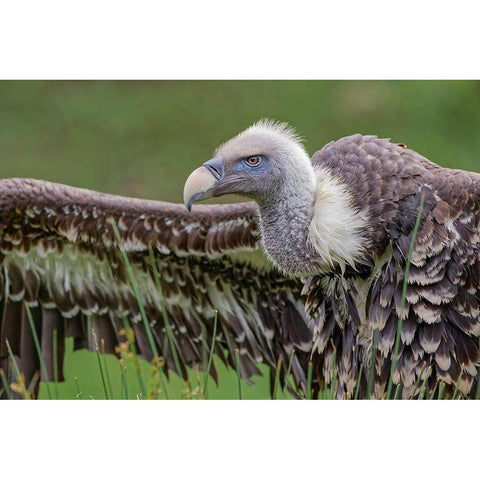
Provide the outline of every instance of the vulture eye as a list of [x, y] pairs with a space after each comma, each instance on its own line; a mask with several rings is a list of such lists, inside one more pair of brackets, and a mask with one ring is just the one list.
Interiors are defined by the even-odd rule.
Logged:
[[258, 166], [261, 162], [262, 158], [260, 155], [256, 155], [254, 156], [253, 156], [246, 158], [245, 162], [250, 166]]

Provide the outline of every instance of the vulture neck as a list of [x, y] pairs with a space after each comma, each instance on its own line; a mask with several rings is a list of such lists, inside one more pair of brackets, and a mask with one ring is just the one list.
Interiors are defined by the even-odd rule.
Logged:
[[259, 202], [260, 212], [260, 223], [263, 245], [267, 255], [274, 264], [284, 273], [299, 276], [304, 276], [318, 271], [318, 256], [309, 241], [309, 229], [313, 215], [316, 186], [315, 176], [313, 170], [309, 173], [304, 174], [301, 178], [291, 179], [290, 183], [283, 184], [276, 190], [275, 194], [263, 199]]
[[260, 203], [261, 230], [264, 247], [270, 260], [285, 273], [297, 276], [304, 276], [331, 271], [339, 267], [343, 272], [347, 264], [354, 268], [364, 255], [367, 242], [365, 235], [367, 222], [367, 214], [354, 206], [352, 198], [347, 187], [337, 180], [333, 174], [324, 168], [311, 168], [312, 178], [305, 176], [292, 183], [284, 185], [272, 198]]

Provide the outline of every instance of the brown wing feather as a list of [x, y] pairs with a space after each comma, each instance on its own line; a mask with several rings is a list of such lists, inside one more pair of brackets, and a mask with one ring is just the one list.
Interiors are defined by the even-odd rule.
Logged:
[[[239, 349], [242, 375], [246, 380], [259, 372], [256, 364], [262, 361], [274, 369], [281, 354], [287, 360], [292, 349], [308, 351], [312, 334], [307, 326], [299, 282], [282, 276], [271, 267], [259, 249], [256, 206], [250, 203], [230, 205], [198, 206], [190, 213], [181, 205], [119, 197], [46, 182], [26, 179], [0, 179], [0, 205], [1, 301], [0, 354], [4, 368], [11, 375], [5, 343], [7, 337], [29, 381], [38, 370], [39, 364], [24, 312], [24, 301], [32, 308], [50, 378], [53, 374], [52, 334], [55, 328], [58, 336], [58, 365], [62, 365], [64, 336], [74, 336], [75, 348], [95, 349], [102, 338], [107, 352], [113, 352], [120, 339], [121, 317], [125, 316], [133, 324], [138, 352], [147, 359], [152, 358], [152, 352], [142, 323], [138, 304], [110, 222], [115, 221], [128, 254], [159, 353], [165, 344], [165, 327], [161, 311], [161, 303], [148, 253], [148, 245], [153, 248], [168, 317], [173, 331], [183, 374], [186, 366], [202, 365], [202, 341], [211, 344], [215, 309], [219, 317], [216, 352], [228, 365], [235, 366], [234, 350]], [[305, 386], [304, 369], [295, 368], [293, 373], [298, 386]], [[166, 359], [166, 368], [176, 370], [170, 351]]]
[[[400, 214], [391, 232], [393, 246], [391, 259], [383, 268], [372, 287], [370, 308], [379, 332], [379, 347], [377, 358], [379, 364], [386, 363], [389, 371], [400, 308], [403, 282], [407, 255], [413, 232], [412, 218], [416, 218], [421, 195], [425, 195], [425, 203], [413, 253], [404, 310], [405, 319], [402, 326], [399, 358], [394, 379], [397, 383], [402, 379], [404, 396], [409, 396], [420, 381], [433, 390], [437, 381], [444, 381], [452, 391], [456, 389], [467, 396], [475, 394], [479, 356], [478, 339], [480, 335], [480, 290], [480, 241], [478, 232], [479, 204], [458, 208], [454, 193], [451, 199], [454, 203], [450, 209], [432, 187], [427, 186], [403, 200], [400, 205]], [[475, 184], [468, 182], [459, 185], [467, 191]], [[379, 393], [383, 391], [385, 380], [377, 386]], [[394, 295], [384, 295], [392, 286]]]

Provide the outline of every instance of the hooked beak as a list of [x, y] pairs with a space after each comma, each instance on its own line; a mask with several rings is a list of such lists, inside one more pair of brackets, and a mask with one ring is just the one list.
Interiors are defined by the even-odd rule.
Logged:
[[193, 203], [202, 200], [209, 198], [213, 195], [214, 188], [223, 177], [224, 173], [224, 161], [220, 156], [216, 156], [202, 165], [191, 173], [186, 182], [184, 188], [184, 204], [190, 212]]

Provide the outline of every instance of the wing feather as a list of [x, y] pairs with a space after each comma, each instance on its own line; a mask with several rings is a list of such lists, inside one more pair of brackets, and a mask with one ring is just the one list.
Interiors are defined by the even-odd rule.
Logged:
[[[24, 301], [33, 309], [49, 376], [53, 374], [52, 331], [57, 331], [59, 349], [57, 363], [62, 366], [65, 335], [74, 337], [75, 348], [102, 349], [112, 353], [120, 340], [121, 319], [125, 316], [133, 325], [138, 352], [148, 360], [153, 356], [127, 269], [122, 259], [120, 246], [127, 252], [143, 305], [153, 330], [156, 346], [161, 355], [165, 342], [165, 328], [161, 306], [162, 298], [156, 286], [156, 280], [148, 249], [152, 248], [164, 302], [181, 364], [181, 375], [186, 375], [186, 366], [202, 366], [202, 347], [212, 342], [214, 310], [218, 311], [220, 326], [217, 333], [216, 353], [229, 366], [235, 366], [235, 349], [240, 351], [241, 373], [246, 380], [259, 373], [256, 363], [263, 362], [275, 370], [280, 355], [287, 359], [293, 347], [301, 354], [310, 348], [311, 334], [305, 314], [300, 282], [283, 276], [273, 269], [260, 250], [257, 229], [257, 208], [251, 203], [228, 205], [198, 206], [190, 213], [181, 205], [120, 197], [31, 179], [2, 179], [0, 183], [0, 229], [2, 320], [0, 334], [0, 355], [5, 369], [9, 361], [4, 340], [8, 339], [30, 381], [39, 367], [24, 318]], [[304, 387], [306, 381], [302, 368], [294, 368], [294, 375], [298, 387]], [[166, 369], [176, 370], [170, 351], [165, 358]], [[118, 246], [111, 222], [116, 222], [122, 241]]]
[[[397, 383], [402, 379], [404, 396], [409, 397], [415, 384], [426, 381], [429, 387], [433, 388], [438, 379], [443, 380], [451, 391], [457, 390], [467, 396], [474, 394], [479, 360], [478, 337], [480, 333], [480, 287], [478, 271], [480, 260], [480, 245], [477, 227], [479, 212], [478, 204], [470, 209], [449, 209], [431, 186], [425, 186], [400, 202], [397, 223], [392, 228], [392, 259], [385, 265], [372, 286], [370, 307], [381, 321], [376, 323], [379, 330], [379, 348], [376, 362], [390, 369], [398, 318], [401, 314], [400, 305], [408, 250], [413, 234], [412, 222], [400, 214], [405, 205], [418, 211], [421, 195], [425, 195], [425, 203], [412, 257], [412, 266], [407, 280], [408, 285], [401, 336], [401, 353], [394, 378]], [[376, 387], [381, 396], [385, 384]], [[383, 312], [390, 312], [386, 322]]]

